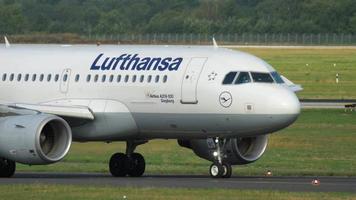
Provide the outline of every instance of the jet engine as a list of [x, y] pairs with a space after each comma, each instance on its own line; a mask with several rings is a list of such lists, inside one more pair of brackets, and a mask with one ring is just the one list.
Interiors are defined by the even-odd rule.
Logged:
[[71, 129], [65, 120], [55, 115], [43, 114], [37, 114], [35, 115], [23, 115], [4, 117], [0, 118], [0, 157], [24, 164], [50, 164], [59, 161], [68, 153], [72, 140], [72, 134]]
[[[223, 157], [223, 161], [228, 163], [232, 165], [242, 165], [254, 162], [260, 158], [263, 154], [267, 146], [268, 140], [267, 135], [260, 135], [262, 136], [248, 137], [242, 137], [226, 139], [221, 146], [221, 149]], [[189, 148], [193, 150], [196, 155], [204, 159], [211, 161], [215, 161], [214, 152], [217, 151], [216, 145], [213, 139], [199, 139], [195, 140], [178, 140], [178, 144], [183, 147]]]

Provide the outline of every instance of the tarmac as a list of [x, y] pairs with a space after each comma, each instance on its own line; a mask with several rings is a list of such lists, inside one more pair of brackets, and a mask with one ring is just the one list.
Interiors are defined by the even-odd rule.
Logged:
[[131, 177], [112, 177], [111, 175], [102, 173], [36, 173], [29, 172], [27, 173], [18, 173], [12, 178], [0, 178], [0, 184], [63, 184], [70, 185], [93, 186], [133, 187], [177, 188], [200, 188], [211, 189], [215, 188], [224, 189], [240, 189], [263, 190], [274, 190], [294, 192], [341, 192], [356, 193], [356, 177], [276, 177], [272, 176], [266, 177], [235, 176], [231, 178], [219, 179], [214, 179], [209, 176], [191, 175], [146, 175], [142, 177], [133, 178]]
[[345, 111], [351, 110], [349, 111], [354, 111], [356, 107], [356, 100], [352, 99], [346, 100], [342, 100], [324, 99], [302, 99], [300, 100], [301, 104], [301, 107], [304, 109], [345, 109]]

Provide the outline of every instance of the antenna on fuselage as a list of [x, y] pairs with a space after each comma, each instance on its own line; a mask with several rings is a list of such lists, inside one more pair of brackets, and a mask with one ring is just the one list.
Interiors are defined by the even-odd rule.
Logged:
[[219, 47], [215, 39], [215, 37], [211, 38], [213, 39], [213, 44], [214, 48], [219, 48]]
[[4, 36], [5, 43], [5, 47], [8, 48], [11, 46], [6, 36]]

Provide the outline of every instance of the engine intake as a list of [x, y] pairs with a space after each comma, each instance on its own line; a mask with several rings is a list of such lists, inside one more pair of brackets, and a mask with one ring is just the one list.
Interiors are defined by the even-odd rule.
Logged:
[[48, 164], [60, 161], [68, 153], [72, 140], [72, 134], [71, 129], [65, 120], [55, 115], [43, 114], [39, 114], [35, 115], [26, 115], [6, 117], [0, 120], [0, 130], [3, 130], [0, 134], [0, 157], [1, 157], [21, 163], [26, 164]]

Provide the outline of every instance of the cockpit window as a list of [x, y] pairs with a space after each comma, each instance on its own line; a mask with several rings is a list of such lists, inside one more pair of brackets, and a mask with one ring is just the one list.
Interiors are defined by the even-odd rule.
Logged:
[[229, 73], [225, 76], [225, 77], [223, 81], [223, 85], [225, 85], [232, 84], [236, 76], [237, 72], [231, 72]]
[[251, 82], [251, 80], [250, 76], [248, 72], [240, 72], [237, 79], [236, 78], [235, 84], [242, 84]]
[[278, 73], [278, 72], [275, 71], [271, 73], [272, 76], [276, 82], [276, 83], [281, 84], [285, 83], [281, 77]]
[[269, 73], [265, 73], [251, 72], [252, 77], [254, 82], [263, 83], [274, 83], [274, 81]]

